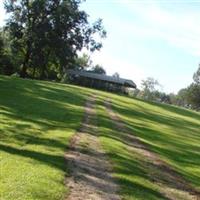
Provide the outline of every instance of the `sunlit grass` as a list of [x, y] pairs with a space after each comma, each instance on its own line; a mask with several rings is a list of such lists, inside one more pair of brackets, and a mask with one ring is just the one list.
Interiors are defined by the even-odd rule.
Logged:
[[15, 79], [0, 76], [0, 131], [1, 139], [0, 143], [1, 157], [1, 182], [0, 189], [1, 199], [6, 200], [14, 199], [18, 200], [26, 199], [30, 200], [43, 199], [48, 200], [63, 199], [67, 192], [67, 190], [64, 184], [64, 180], [66, 173], [66, 163], [64, 159], [64, 154], [67, 149], [68, 142], [71, 137], [79, 127], [83, 114], [83, 105], [88, 94], [84, 88], [53, 83], [27, 80]]
[[200, 189], [200, 123], [200, 115], [199, 113], [171, 106], [138, 100], [122, 96], [104, 93], [102, 93], [98, 100], [98, 122], [102, 144], [113, 164], [114, 168], [114, 175], [121, 186], [120, 193], [124, 199], [165, 199], [161, 192], [163, 188], [156, 184], [148, 174], [154, 173], [147, 170], [151, 169], [145, 166], [146, 158], [142, 156], [136, 151], [130, 150], [129, 145], [120, 135], [122, 134], [116, 129], [112, 120], [110, 120], [108, 113], [104, 107], [104, 103], [106, 99], [112, 99], [112, 107], [114, 111], [118, 113], [128, 129], [149, 147], [154, 152], [158, 154], [161, 159], [165, 161], [187, 180], [189, 184], [191, 184], [198, 189]]
[[[171, 166], [192, 185], [200, 190], [200, 115], [199, 113], [167, 105], [148, 102], [126, 97], [69, 85], [60, 84], [48, 82], [16, 79], [0, 76], [0, 134], [1, 166], [0, 189], [1, 199], [6, 200], [14, 199], [18, 200], [25, 199], [31, 200], [35, 199], [42, 200], [60, 200], [64, 198], [68, 191], [64, 184], [65, 175], [68, 173], [64, 155], [67, 150], [69, 140], [80, 126], [84, 110], [84, 104], [87, 97], [92, 93], [96, 93], [97, 99], [96, 103], [98, 131], [100, 135], [100, 141], [108, 156], [113, 167], [113, 174], [120, 187], [119, 193], [123, 199], [132, 200], [142, 200], [146, 199], [151, 200], [165, 199], [162, 193], [163, 188], [154, 182], [149, 175], [151, 169], [146, 166], [146, 158], [141, 156], [139, 152], [131, 150], [129, 143], [122, 137], [120, 132], [115, 128], [114, 124], [105, 108], [104, 103], [107, 98], [112, 100], [112, 107], [114, 111], [118, 113], [128, 129], [148, 146], [150, 150], [158, 154], [161, 159], [165, 161]], [[87, 149], [87, 141], [82, 144]]]

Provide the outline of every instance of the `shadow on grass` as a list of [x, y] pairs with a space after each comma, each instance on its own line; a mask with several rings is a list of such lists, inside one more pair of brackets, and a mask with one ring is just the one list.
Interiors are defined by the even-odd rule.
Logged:
[[[200, 129], [200, 125], [184, 119], [161, 115], [160, 113], [154, 113], [144, 108], [140, 108], [141, 112], [137, 111], [130, 107], [125, 109], [114, 103], [113, 108], [116, 111], [121, 115], [123, 115], [130, 119], [135, 118], [142, 123], [134, 123], [130, 120], [124, 121], [127, 132], [123, 130], [119, 130], [113, 125], [113, 121], [108, 118], [105, 114], [99, 114], [100, 121], [99, 125], [102, 130], [101, 133], [101, 137], [113, 141], [118, 141], [126, 146], [125, 147], [132, 147], [137, 149], [151, 150], [166, 159], [166, 158], [181, 167], [174, 170], [169, 168], [170, 173], [174, 173], [178, 176], [183, 177], [188, 181], [189, 180], [198, 187], [200, 181], [200, 177], [192, 173], [184, 171], [184, 167], [192, 167], [197, 168], [200, 164], [200, 147], [195, 142], [193, 145], [187, 141], [189, 140], [196, 141], [200, 138], [198, 132]], [[127, 159], [124, 163], [120, 162], [124, 159], [122, 158], [113, 161], [118, 166], [124, 166], [125, 170], [121, 172], [119, 168], [115, 168], [115, 172], [123, 175], [120, 181], [123, 188], [122, 193], [124, 195], [136, 196], [135, 191], [132, 187], [133, 193], [130, 192], [131, 188], [131, 181], [133, 186], [135, 181], [129, 180], [128, 184], [124, 183], [126, 175], [131, 176], [136, 176], [148, 180], [153, 183], [154, 181], [153, 177], [145, 175], [145, 173], [158, 169], [156, 165], [150, 167], [149, 163], [145, 161], [145, 158], [142, 158], [141, 162], [134, 164], [136, 160], [140, 160], [140, 158], [132, 156], [132, 160], [130, 160], [131, 165], [129, 166]], [[179, 131], [183, 130], [185, 133], [178, 133], [177, 136], [164, 133], [160, 129], [156, 129], [146, 126], [145, 122], [155, 123], [159, 128], [159, 124], [164, 125]], [[185, 186], [170, 182], [170, 180], [160, 177], [160, 181], [166, 183], [171, 187], [179, 190], [184, 188], [187, 191], [199, 195], [198, 191], [194, 190], [189, 186]], [[98, 100], [98, 105], [104, 107], [104, 99]], [[111, 155], [111, 160], [122, 152], [116, 151], [116, 155]], [[141, 142], [145, 145], [140, 145], [135, 139], [135, 135]], [[145, 189], [148, 195], [153, 195], [152, 192]], [[160, 146], [156, 144], [162, 144]], [[141, 195], [140, 191], [138, 195]], [[155, 200], [155, 197], [151, 198]], [[189, 137], [188, 140], [185, 138]]]
[[[168, 199], [167, 197], [163, 196], [153, 184], [149, 178], [144, 162], [144, 158], [128, 150], [129, 147], [134, 145], [125, 133], [120, 131], [116, 129], [115, 124], [114, 126], [113, 121], [106, 116], [102, 114], [98, 114], [98, 126], [100, 131], [99, 135], [102, 141], [104, 147], [106, 151], [106, 154], [111, 161], [113, 167], [113, 171], [116, 182], [120, 185], [120, 189], [119, 193], [123, 199], [149, 199], [158, 200]], [[97, 103], [101, 106], [100, 102]]]
[[65, 161], [63, 156], [50, 155], [50, 154], [33, 151], [24, 149], [20, 149], [6, 145], [4, 145], [0, 144], [0, 150], [5, 152], [11, 154], [24, 157], [33, 159], [42, 163], [58, 169], [64, 171], [65, 171], [65, 165], [62, 164], [65, 162]]
[[[128, 97], [123, 95], [119, 95], [118, 97], [116, 96], [118, 99], [120, 98], [120, 102], [127, 104], [127, 99], [130, 100], [134, 106], [137, 106], [141, 108], [141, 110], [145, 109], [146, 108], [138, 104], [138, 102], [153, 106], [161, 108], [164, 110], [173, 114], [175, 113], [181, 115], [188, 117], [195, 118], [193, 119], [200, 120], [200, 112], [198, 112], [181, 107], [180, 107], [173, 105], [163, 103], [155, 102], [146, 100], [138, 99], [140, 98]], [[121, 98], [119, 97], [122, 97], [126, 98], [126, 100], [124, 100]], [[133, 100], [137, 102], [133, 103]]]
[[[51, 148], [49, 151], [64, 152], [67, 146], [68, 130], [73, 131], [79, 128], [83, 114], [83, 106], [87, 95], [89, 94], [85, 91], [80, 92], [80, 88], [47, 82], [28, 80], [17, 79], [13, 78], [0, 76], [0, 110], [1, 114], [0, 119], [1, 124], [0, 129], [2, 138], [1, 143], [2, 143], [1, 148], [4, 151], [9, 153], [26, 157], [26, 156], [63, 170], [64, 168], [64, 158], [63, 158], [48, 154], [48, 147]], [[47, 150], [45, 154], [38, 152], [25, 149], [27, 144], [36, 145], [40, 145], [42, 148]], [[54, 131], [61, 131], [61, 134], [56, 133], [54, 137]], [[17, 149], [18, 147], [22, 147], [23, 146], [24, 150]], [[16, 148], [8, 145], [15, 145]]]
[[[197, 113], [188, 110], [162, 104], [159, 104], [151, 102], [147, 102], [141, 101], [146, 104], [156, 106], [171, 112], [171, 114], [167, 116], [155, 111], [148, 110], [143, 107], [140, 108], [141, 112], [134, 109], [141, 105], [134, 105], [128, 109], [126, 109], [115, 103], [113, 105], [113, 109], [120, 114], [131, 119], [124, 122], [129, 131], [144, 141], [148, 141], [147, 146], [154, 152], [160, 155], [164, 158], [179, 166], [179, 173], [198, 187], [200, 186], [200, 177], [188, 171], [183, 170], [187, 168], [192, 168], [197, 169], [200, 164], [200, 147], [197, 141], [200, 141], [200, 123], [196, 123], [190, 120], [192, 119], [196, 119], [200, 122], [200, 115]], [[144, 122], [155, 124], [158, 128], [151, 128], [147, 126]], [[130, 120], [134, 118], [144, 123], [139, 123], [137, 124]], [[159, 125], [170, 128], [167, 130], [165, 129], [160, 129]], [[175, 132], [172, 134], [168, 134], [168, 130], [172, 130]], [[183, 116], [191, 117], [191, 119], [182, 118]], [[174, 114], [177, 117], [173, 117]], [[122, 140], [129, 142], [128, 140]]]
[[[174, 161], [181, 165], [185, 163], [186, 164], [191, 163], [198, 166], [200, 165], [200, 146], [196, 144], [199, 139], [200, 141], [200, 124], [189, 121], [178, 117], [166, 116], [151, 112], [143, 109], [143, 112], [139, 112], [131, 108], [128, 110], [118, 106], [113, 105], [113, 109], [122, 115], [130, 118], [134, 118], [143, 122], [149, 122], [158, 126], [160, 125], [163, 126], [168, 127], [173, 130], [177, 130], [177, 134], [169, 134], [166, 132], [162, 132], [166, 130], [162, 130], [158, 127], [158, 129], [148, 127], [145, 123], [135, 124], [130, 120], [129, 122], [124, 122], [129, 130], [134, 134], [145, 141], [151, 142], [146, 145], [150, 146], [150, 149], [162, 155], [163, 155], [169, 159]], [[162, 144], [162, 148], [156, 144]], [[167, 144], [167, 146], [164, 145]]]

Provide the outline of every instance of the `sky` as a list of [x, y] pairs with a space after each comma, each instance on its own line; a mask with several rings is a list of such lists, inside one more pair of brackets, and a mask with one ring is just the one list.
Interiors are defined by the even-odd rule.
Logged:
[[[81, 9], [86, 11], [89, 15], [90, 23], [99, 18], [103, 19], [103, 24], [107, 32], [107, 37], [103, 42], [103, 48], [99, 51], [90, 55], [93, 63], [102, 65], [106, 69], [107, 74], [111, 75], [118, 71], [121, 77], [131, 79], [140, 87], [141, 80], [151, 77], [157, 79], [162, 86], [161, 90], [168, 93], [173, 92], [175, 93], [182, 88], [187, 87], [192, 81], [193, 74], [197, 69], [200, 62], [200, 1], [194, 0], [88, 0], [82, 3]], [[3, 4], [1, 0], [0, 5], [0, 26], [4, 25], [5, 13], [3, 10]]]

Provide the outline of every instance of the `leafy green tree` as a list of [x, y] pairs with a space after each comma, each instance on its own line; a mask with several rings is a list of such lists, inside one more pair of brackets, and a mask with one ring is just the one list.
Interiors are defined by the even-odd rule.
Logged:
[[154, 100], [160, 102], [164, 103], [171, 104], [170, 96], [167, 94], [163, 92], [161, 92], [157, 90], [153, 92], [152, 93], [153, 97], [154, 95]]
[[188, 107], [189, 105], [187, 99], [187, 88], [184, 88], [180, 90], [179, 91], [177, 94], [176, 105], [184, 107]]
[[200, 109], [200, 65], [196, 73], [194, 73], [193, 78], [194, 82], [191, 84], [186, 88], [180, 90], [177, 95], [173, 94], [170, 94], [170, 100], [172, 104], [188, 108], [190, 108], [198, 110]]
[[71, 66], [74, 68], [78, 70], [81, 70], [86, 69], [92, 65], [92, 61], [90, 60], [90, 56], [84, 53], [82, 56], [77, 56], [74, 60], [74, 66]]
[[193, 83], [187, 88], [187, 92], [186, 99], [188, 103], [191, 107], [193, 109], [200, 110], [200, 64], [198, 70], [194, 73], [193, 77], [194, 83]]
[[188, 104], [192, 107], [190, 108], [195, 109], [200, 110], [200, 84], [192, 83], [187, 89], [187, 95], [186, 97]]
[[10, 75], [14, 72], [14, 67], [12, 61], [11, 56], [9, 52], [7, 47], [5, 35], [1, 29], [0, 34], [0, 72], [1, 74]]
[[105, 75], [106, 74], [106, 70], [100, 65], [96, 64], [98, 65], [94, 65], [96, 66], [92, 67], [91, 72], [100, 74], [104, 74]]
[[79, 10], [79, 6], [82, 1], [76, 0], [15, 0], [17, 1], [10, 0], [5, 1], [5, 7], [10, 16], [7, 24], [7, 28], [9, 31], [11, 39], [11, 46], [16, 56], [21, 56], [22, 58], [20, 74], [24, 78], [28, 73], [32, 73], [33, 76], [38, 73], [41, 79], [48, 77], [48, 72], [54, 69], [57, 73], [62, 74], [65, 69], [74, 65], [74, 58], [77, 57], [77, 52], [81, 50], [84, 47], [91, 51], [99, 50], [102, 46], [101, 42], [95, 41], [93, 35], [98, 33], [101, 38], [106, 37], [106, 33], [102, 25], [102, 20], [97, 20], [94, 24], [90, 25], [88, 21], [88, 16], [86, 12]]

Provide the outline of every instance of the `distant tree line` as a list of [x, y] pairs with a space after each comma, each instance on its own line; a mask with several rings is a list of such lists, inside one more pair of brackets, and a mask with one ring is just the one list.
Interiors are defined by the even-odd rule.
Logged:
[[[106, 32], [102, 24], [102, 20], [98, 20], [91, 25], [88, 21], [88, 14], [84, 11], [80, 10], [80, 6], [81, 0], [5, 0], [5, 9], [9, 16], [6, 24], [0, 31], [0, 73], [7, 75], [17, 74], [21, 77], [26, 78], [30, 78], [54, 80], [61, 80], [66, 69], [75, 68], [86, 58], [79, 58], [78, 53], [84, 48], [91, 52], [98, 50], [102, 47], [101, 39], [106, 37]], [[96, 38], [96, 35], [99, 35], [99, 42]]]
[[167, 94], [163, 92], [160, 92], [157, 88], [160, 84], [159, 85], [158, 81], [153, 78], [146, 78], [148, 79], [142, 81], [142, 88], [141, 90], [137, 89], [136, 90], [132, 92], [132, 95], [138, 98], [144, 99], [147, 100], [159, 102], [181, 106], [187, 108], [194, 109], [200, 111], [200, 66], [199, 64], [198, 70], [194, 73], [193, 78], [193, 82], [186, 88], [181, 89], [177, 94], [172, 94], [174, 93]]

